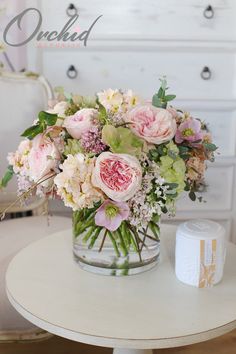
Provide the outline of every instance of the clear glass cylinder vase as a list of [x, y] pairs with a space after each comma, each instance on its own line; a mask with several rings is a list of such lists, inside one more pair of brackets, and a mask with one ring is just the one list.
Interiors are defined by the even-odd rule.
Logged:
[[73, 248], [74, 258], [83, 269], [97, 274], [117, 276], [137, 274], [148, 270], [154, 267], [158, 262], [160, 253], [159, 227], [156, 222], [151, 222], [147, 228], [141, 230], [137, 230], [127, 221], [122, 223], [118, 230], [112, 232], [104, 228], [95, 226], [94, 218], [84, 215], [83, 211], [73, 212]]

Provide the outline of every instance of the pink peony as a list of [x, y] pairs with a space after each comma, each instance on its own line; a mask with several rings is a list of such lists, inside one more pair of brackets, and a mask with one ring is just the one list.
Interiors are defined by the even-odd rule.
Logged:
[[176, 122], [172, 114], [167, 110], [162, 108], [158, 108], [151, 105], [146, 105], [142, 106], [139, 106], [133, 109], [127, 114], [126, 121], [132, 123], [130, 126], [134, 133], [145, 140], [150, 143], [157, 144], [161, 144], [165, 142], [169, 141], [174, 137], [176, 130]]
[[106, 200], [98, 209], [95, 216], [95, 224], [99, 226], [105, 227], [107, 229], [111, 231], [114, 231], [118, 229], [121, 224], [123, 220], [127, 220], [128, 217], [130, 212], [129, 206], [126, 203], [122, 202], [115, 202], [110, 200]]
[[86, 133], [95, 123], [98, 115], [98, 111], [96, 109], [84, 108], [75, 113], [74, 115], [66, 117], [66, 118], [63, 125], [71, 136], [76, 139], [80, 139], [84, 133]]
[[175, 138], [176, 143], [181, 143], [184, 141], [188, 141], [191, 143], [193, 143], [201, 141], [203, 137], [203, 133], [201, 130], [201, 122], [198, 120], [191, 117], [189, 117], [180, 124], [177, 130]]
[[39, 134], [33, 139], [32, 144], [32, 149], [31, 149], [28, 157], [29, 169], [29, 177], [35, 182], [36, 182], [45, 176], [49, 175], [51, 170], [52, 172], [58, 165], [60, 161], [60, 154], [54, 142], [53, 142], [42, 134]]
[[93, 172], [92, 182], [95, 186], [99, 188], [111, 199], [115, 201], [125, 201], [131, 198], [141, 186], [142, 174], [142, 170], [139, 162], [136, 157], [126, 154], [115, 154], [108, 152], [104, 152], [99, 155], [96, 161], [95, 168]]

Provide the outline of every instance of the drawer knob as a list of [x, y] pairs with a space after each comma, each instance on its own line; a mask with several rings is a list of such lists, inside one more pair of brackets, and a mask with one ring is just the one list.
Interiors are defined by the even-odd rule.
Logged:
[[201, 74], [201, 78], [204, 80], [210, 80], [212, 75], [211, 70], [210, 71], [209, 67], [206, 66], [202, 69]]
[[205, 9], [203, 13], [204, 17], [208, 19], [212, 19], [214, 16], [214, 10], [212, 6], [210, 5], [208, 5]]
[[70, 65], [66, 73], [68, 78], [73, 79], [74, 79], [78, 76], [78, 72], [74, 65]]
[[71, 17], [78, 14], [78, 10], [76, 6], [72, 3], [70, 3], [67, 8], [66, 10], [66, 14], [70, 17]]

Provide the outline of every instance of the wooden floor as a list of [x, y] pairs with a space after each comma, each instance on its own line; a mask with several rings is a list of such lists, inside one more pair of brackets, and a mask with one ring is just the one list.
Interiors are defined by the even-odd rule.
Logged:
[[[74, 342], [67, 340], [54, 336], [53, 338], [43, 341], [35, 343], [21, 344], [0, 344], [0, 354], [81, 354], [110, 354], [112, 353], [111, 349], [91, 346]], [[236, 354], [236, 331], [233, 332], [213, 340], [206, 342], [189, 346], [170, 349], [155, 350], [154, 353], [157, 354], [227, 354]]]

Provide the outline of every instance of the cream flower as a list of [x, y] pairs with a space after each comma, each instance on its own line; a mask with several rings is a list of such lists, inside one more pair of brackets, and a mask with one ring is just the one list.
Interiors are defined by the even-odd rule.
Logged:
[[136, 105], [140, 103], [140, 98], [136, 95], [135, 95], [131, 89], [130, 89], [126, 91], [123, 96], [124, 98], [124, 102], [126, 106], [126, 110], [134, 108]]
[[117, 112], [121, 108], [123, 101], [123, 96], [121, 92], [119, 90], [115, 89], [116, 90], [111, 89], [107, 89], [97, 94], [99, 101], [108, 111]]
[[93, 207], [96, 202], [103, 200], [103, 193], [98, 189], [93, 186], [91, 182], [91, 176], [94, 168], [95, 158], [88, 158], [80, 153], [73, 156], [68, 154], [67, 158], [61, 166], [62, 172], [55, 177], [54, 182], [57, 187], [57, 191], [58, 195], [62, 198], [66, 206], [71, 207], [75, 211], [79, 209], [85, 208], [89, 208]]
[[8, 154], [8, 160], [9, 164], [13, 166], [13, 169], [14, 173], [19, 174], [22, 176], [27, 176], [29, 172], [29, 168], [28, 157], [30, 151], [32, 147], [32, 143], [30, 140], [26, 139], [21, 141], [16, 152]]
[[136, 192], [140, 188], [141, 184], [142, 176], [142, 171], [141, 166], [137, 158], [133, 156], [126, 154], [115, 154], [108, 152], [104, 152], [99, 155], [96, 161], [96, 163], [92, 178], [93, 184], [99, 188], [111, 199], [118, 202], [122, 201], [126, 201], [130, 199]]

